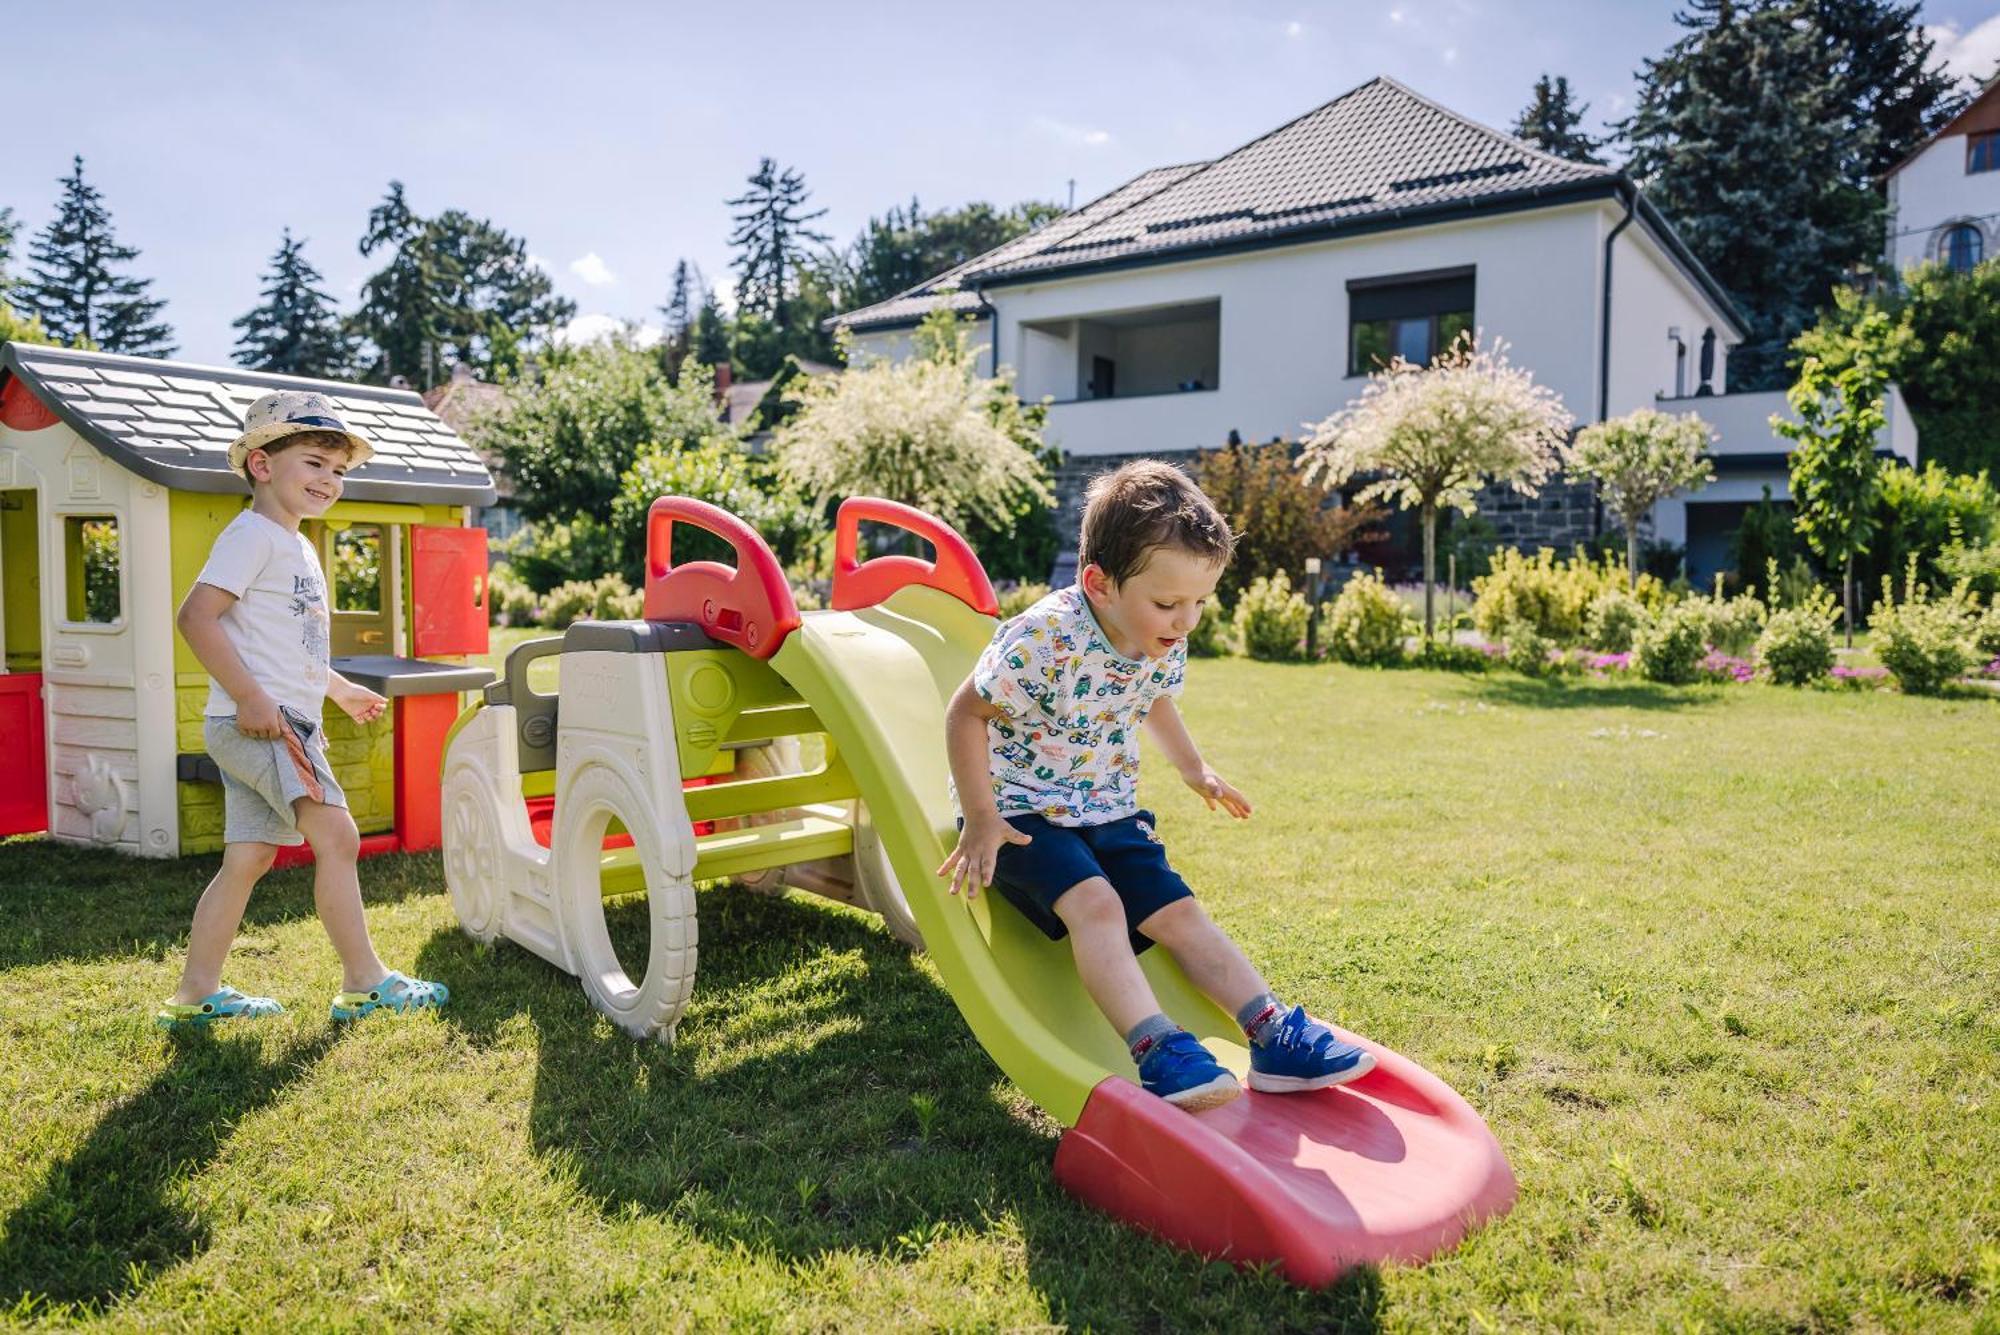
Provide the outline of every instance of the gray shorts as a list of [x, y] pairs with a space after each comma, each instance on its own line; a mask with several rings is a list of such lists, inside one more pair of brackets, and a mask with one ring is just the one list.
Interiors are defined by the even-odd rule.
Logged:
[[224, 842], [295, 846], [305, 842], [296, 825], [294, 803], [303, 796], [331, 806], [347, 807], [346, 799], [328, 763], [322, 726], [287, 706], [278, 707], [286, 729], [280, 739], [252, 738], [237, 730], [235, 716], [207, 716], [204, 725], [204, 747], [222, 773], [225, 803]]

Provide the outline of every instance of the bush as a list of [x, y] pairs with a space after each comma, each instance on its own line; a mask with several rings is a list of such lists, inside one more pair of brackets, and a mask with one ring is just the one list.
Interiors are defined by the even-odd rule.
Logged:
[[1598, 561], [1580, 552], [1571, 560], [1559, 560], [1551, 549], [1542, 548], [1532, 558], [1512, 548], [1493, 553], [1490, 574], [1472, 581], [1476, 600], [1473, 612], [1474, 625], [1488, 640], [1503, 641], [1507, 627], [1521, 622], [1533, 626], [1539, 634], [1564, 646], [1583, 639], [1588, 609], [1600, 594], [1625, 591], [1650, 609], [1666, 602], [1666, 590], [1654, 576], [1642, 575], [1632, 590], [1622, 563], [1608, 556]]
[[543, 601], [544, 624], [552, 629], [562, 629], [580, 619], [611, 620], [627, 620], [639, 617], [643, 609], [643, 593], [632, 590], [620, 574], [613, 573], [594, 580], [574, 580], [566, 582], [550, 592]]
[[1414, 660], [1416, 666], [1445, 671], [1482, 673], [1492, 668], [1494, 657], [1475, 646], [1441, 639], [1436, 639], [1420, 645]]
[[1233, 617], [1236, 637], [1244, 652], [1254, 659], [1286, 661], [1301, 659], [1309, 615], [1308, 604], [1303, 595], [1293, 592], [1286, 572], [1278, 571], [1268, 578], [1255, 578], [1239, 600]]
[[1402, 601], [1377, 574], [1363, 572], [1350, 579], [1334, 601], [1327, 618], [1327, 643], [1330, 656], [1345, 662], [1363, 665], [1392, 665], [1404, 659], [1404, 638], [1415, 630]]
[[1994, 600], [1976, 624], [1973, 631], [1974, 647], [1981, 663], [1985, 664], [2000, 660], [2000, 600]]
[[569, 581], [591, 581], [618, 567], [618, 537], [609, 526], [588, 514], [580, 514], [569, 522], [531, 523], [498, 546], [520, 580], [537, 593], [546, 593]]
[[488, 578], [489, 617], [496, 624], [508, 626], [530, 626], [539, 624], [540, 609], [535, 592], [515, 572], [512, 566], [500, 561], [491, 567]]
[[1634, 664], [1646, 680], [1667, 684], [1686, 684], [1696, 680], [1700, 665], [1707, 652], [1706, 638], [1708, 617], [1704, 608], [1690, 601], [1665, 608], [1650, 620], [1635, 638]]
[[1973, 666], [1975, 651], [1971, 610], [1959, 592], [1941, 599], [1932, 599], [1922, 585], [1916, 585], [1909, 600], [1898, 606], [1892, 599], [1890, 581], [1883, 579], [1883, 596], [1871, 614], [1870, 629], [1876, 654], [1906, 694], [1933, 695]]
[[1233, 558], [1224, 572], [1218, 589], [1225, 597], [1236, 598], [1252, 579], [1282, 570], [1302, 569], [1305, 557], [1333, 558], [1346, 551], [1386, 516], [1379, 504], [1336, 506], [1326, 487], [1307, 481], [1293, 463], [1290, 445], [1275, 442], [1267, 444], [1240, 444], [1200, 453], [1193, 470], [1204, 492], [1227, 519], [1236, 538]]
[[997, 594], [1000, 619], [1007, 620], [1019, 615], [1051, 592], [1050, 586], [1043, 583], [1017, 583]]
[[1776, 684], [1802, 686], [1827, 676], [1834, 663], [1832, 630], [1837, 613], [1830, 596], [1823, 595], [1813, 603], [1779, 610], [1771, 615], [1757, 644], [1757, 658]]
[[1187, 650], [1190, 655], [1202, 657], [1219, 657], [1231, 653], [1229, 616], [1218, 594], [1209, 602], [1201, 617], [1191, 629], [1188, 638]]
[[1584, 638], [1587, 645], [1601, 653], [1626, 653], [1631, 650], [1635, 635], [1646, 619], [1646, 609], [1627, 593], [1617, 590], [1608, 590], [1598, 594], [1591, 602], [1586, 612]]
[[1726, 654], [1738, 657], [1749, 652], [1762, 632], [1768, 615], [1765, 604], [1747, 593], [1726, 600], [1718, 595], [1713, 597], [1689, 599], [1689, 605], [1699, 609], [1705, 620], [1705, 635], [1708, 645]]
[[1518, 622], [1504, 629], [1505, 661], [1508, 667], [1529, 677], [1539, 678], [1548, 676], [1557, 670], [1552, 658], [1557, 646], [1533, 625], [1526, 622]]
[[1881, 468], [1877, 513], [1878, 531], [1867, 553], [1857, 563], [1856, 582], [1871, 585], [1884, 576], [1901, 573], [1914, 560], [1917, 579], [1933, 588], [1950, 588], [1951, 580], [1940, 559], [1949, 545], [1986, 542], [2000, 520], [2000, 496], [1984, 472], [1972, 475], [1954, 474], [1930, 459], [1921, 470], [1896, 462]]

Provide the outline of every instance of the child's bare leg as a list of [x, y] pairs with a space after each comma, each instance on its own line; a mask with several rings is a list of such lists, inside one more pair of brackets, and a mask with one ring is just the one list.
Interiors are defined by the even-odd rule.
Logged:
[[254, 887], [273, 862], [277, 847], [261, 843], [229, 843], [224, 846], [222, 863], [199, 899], [191, 927], [188, 953], [180, 983], [170, 1002], [190, 1006], [219, 991], [221, 970]]
[[1055, 901], [1054, 910], [1068, 928], [1079, 976], [1091, 998], [1122, 1037], [1161, 1008], [1133, 953], [1122, 903], [1107, 879], [1094, 876], [1069, 889]]
[[298, 827], [313, 848], [315, 859], [314, 899], [317, 913], [343, 965], [342, 991], [362, 991], [379, 984], [389, 971], [374, 951], [366, 926], [358, 880], [359, 833], [347, 809], [301, 798], [294, 803]]
[[1196, 899], [1190, 897], [1179, 899], [1150, 915], [1139, 926], [1139, 930], [1169, 952], [1195, 986], [1234, 1016], [1251, 1001], [1269, 992], [1267, 983], [1226, 933], [1209, 917]]

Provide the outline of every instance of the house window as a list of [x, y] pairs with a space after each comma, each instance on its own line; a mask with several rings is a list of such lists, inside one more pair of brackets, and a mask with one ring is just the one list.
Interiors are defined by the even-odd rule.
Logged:
[[2000, 170], [2000, 130], [1968, 135], [1967, 174], [1972, 174]]
[[120, 532], [117, 519], [112, 516], [66, 516], [64, 522], [65, 566], [65, 619], [71, 623], [116, 623], [122, 615]]
[[1350, 329], [1349, 375], [1364, 375], [1383, 368], [1397, 357], [1419, 365], [1428, 364], [1460, 334], [1474, 327], [1474, 269], [1466, 268], [1348, 282]]
[[1941, 250], [1945, 266], [1955, 272], [1963, 273], [1969, 271], [1983, 260], [1983, 235], [1976, 226], [1969, 224], [1959, 224], [1946, 231]]

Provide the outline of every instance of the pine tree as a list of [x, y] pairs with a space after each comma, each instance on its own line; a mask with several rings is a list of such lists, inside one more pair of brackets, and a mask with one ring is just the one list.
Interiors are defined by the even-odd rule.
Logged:
[[11, 283], [8, 267], [13, 251], [13, 244], [17, 229], [12, 208], [0, 207], [0, 302], [4, 302]]
[[262, 302], [231, 324], [242, 331], [234, 355], [238, 364], [254, 369], [315, 378], [334, 378], [345, 374], [353, 350], [329, 295], [319, 286], [323, 277], [303, 255], [303, 241], [295, 241], [286, 227], [260, 291]]
[[1826, 39], [1810, 21], [1810, 0], [1689, 0], [1689, 10], [1675, 16], [1687, 33], [1660, 58], [1644, 62], [1635, 113], [1617, 127], [1633, 152], [1627, 167], [1676, 226], [1697, 257], [1736, 298], [1751, 326], [1749, 338], [1730, 355], [1729, 385], [1740, 391], [1784, 384], [1787, 345], [1812, 319], [1848, 268], [1878, 254], [1883, 201], [1850, 177], [1849, 163], [1873, 152], [1872, 129], [1856, 137], [1841, 78], [1826, 60]]
[[1556, 156], [1580, 163], [1604, 165], [1597, 153], [1604, 142], [1577, 129], [1588, 110], [1587, 104], [1573, 104], [1566, 75], [1552, 78], [1545, 72], [1535, 83], [1533, 101], [1519, 116], [1513, 130], [1516, 137]]
[[745, 211], [733, 215], [736, 226], [729, 243], [740, 250], [734, 266], [739, 270], [738, 313], [764, 316], [781, 334], [791, 332], [793, 322], [790, 305], [796, 294], [806, 241], [825, 243], [829, 237], [806, 226], [827, 212], [824, 208], [807, 214], [800, 211], [809, 195], [803, 176], [794, 168], [780, 172], [773, 159], [765, 157], [749, 180], [750, 191], [725, 203]]
[[72, 174], [59, 180], [64, 190], [56, 216], [35, 238], [30, 251], [32, 276], [18, 288], [26, 311], [38, 317], [52, 339], [72, 343], [83, 340], [107, 352], [168, 357], [176, 350], [171, 326], [157, 319], [166, 302], [145, 295], [151, 281], [113, 273], [113, 266], [124, 266], [139, 256], [136, 248], [117, 244], [101, 193], [84, 181], [82, 157], [76, 156]]
[[664, 321], [664, 334], [661, 350], [662, 360], [670, 380], [677, 382], [680, 367], [689, 354], [697, 315], [705, 300], [705, 284], [699, 268], [683, 258], [676, 263], [669, 300], [659, 309]]
[[714, 293], [706, 293], [694, 326], [691, 355], [699, 365], [724, 365], [730, 362], [730, 341], [728, 328]]
[[[1934, 45], [1919, 22], [1919, 3], [1898, 4], [1891, 0], [1815, 0], [1811, 7], [1815, 26], [1821, 34], [1825, 62], [1841, 75], [1842, 95], [1857, 133], [1850, 175], [1857, 185], [1872, 186], [1961, 110], [1968, 99], [1934, 55]], [[1872, 131], [1865, 140], [1858, 131]]]

